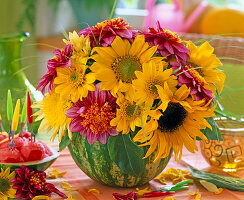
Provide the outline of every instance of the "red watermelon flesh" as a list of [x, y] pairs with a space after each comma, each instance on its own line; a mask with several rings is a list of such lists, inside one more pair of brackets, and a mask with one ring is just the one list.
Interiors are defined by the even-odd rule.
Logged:
[[7, 135], [3, 135], [0, 133], [0, 162], [3, 163], [18, 163], [23, 162], [36, 161], [41, 160], [52, 155], [51, 151], [45, 143], [39, 141], [33, 142], [31, 142], [30, 136], [31, 134], [27, 132], [23, 132], [23, 137], [15, 137], [14, 139], [14, 143], [15, 145], [13, 150], [9, 150], [9, 140], [5, 141], [6, 142], [1, 143], [1, 141], [7, 138], [8, 137]]

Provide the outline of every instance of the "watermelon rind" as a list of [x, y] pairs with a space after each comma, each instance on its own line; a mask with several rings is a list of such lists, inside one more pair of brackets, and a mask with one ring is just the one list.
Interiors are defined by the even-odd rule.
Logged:
[[23, 165], [28, 167], [32, 169], [36, 169], [40, 171], [44, 171], [49, 167], [50, 167], [55, 160], [59, 157], [59, 153], [53, 148], [49, 146], [50, 151], [51, 149], [52, 155], [45, 158], [39, 161], [24, 162], [20, 163], [0, 163], [0, 168], [4, 169], [4, 170], [8, 168], [9, 167], [11, 171], [16, 170], [14, 169], [19, 168]]
[[[103, 145], [99, 141], [95, 141], [91, 146], [87, 141], [87, 139], [77, 134], [77, 137], [74, 137], [68, 147], [71, 154], [78, 167], [88, 176], [92, 179], [98, 182], [109, 186], [122, 187], [133, 187], [143, 185], [147, 183], [161, 173], [168, 163], [170, 159], [172, 151], [169, 156], [158, 161], [154, 163], [155, 154], [153, 154], [146, 158], [144, 163], [145, 167], [140, 177], [135, 177], [129, 174], [123, 172], [118, 166], [110, 157], [107, 144]], [[145, 154], [149, 147], [143, 147]]]

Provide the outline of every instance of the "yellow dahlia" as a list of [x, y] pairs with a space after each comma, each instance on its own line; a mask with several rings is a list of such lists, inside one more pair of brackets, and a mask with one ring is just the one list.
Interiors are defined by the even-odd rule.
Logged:
[[4, 171], [1, 167], [0, 178], [0, 199], [3, 200], [8, 200], [8, 198], [15, 198], [16, 190], [12, 188], [13, 184], [13, 183], [10, 182], [15, 178], [15, 172], [10, 173], [10, 168], [8, 168], [5, 170]]
[[84, 59], [78, 59], [80, 60], [76, 60], [72, 61], [72, 64], [70, 68], [57, 68], [57, 76], [54, 80], [54, 84], [56, 85], [55, 92], [60, 94], [63, 97], [70, 98], [74, 103], [78, 101], [79, 99], [82, 100], [82, 98], [87, 96], [88, 95], [88, 91], [95, 91], [95, 87], [93, 83], [95, 80], [95, 76], [91, 73], [85, 74], [87, 67], [87, 66], [82, 63]]
[[58, 94], [54, 92], [51, 92], [51, 96], [49, 93], [42, 101], [36, 102], [33, 106], [33, 108], [36, 108], [41, 109], [35, 113], [34, 116], [37, 116], [36, 121], [42, 120], [42, 121], [38, 130], [38, 134], [46, 130], [47, 135], [52, 128], [51, 137], [51, 141], [53, 141], [58, 133], [59, 137], [58, 137], [60, 142], [65, 133], [68, 129], [69, 137], [72, 138], [72, 134], [70, 130], [69, 129], [69, 125], [72, 119], [68, 118], [65, 114], [66, 110], [67, 110], [72, 107], [73, 103], [70, 100], [63, 98]]
[[190, 152], [194, 153], [198, 149], [195, 143], [196, 137], [203, 139], [207, 139], [206, 136], [199, 130], [207, 127], [211, 128], [205, 118], [214, 116], [214, 107], [210, 108], [206, 106], [203, 106], [203, 101], [194, 101], [190, 98], [188, 98], [190, 90], [185, 85], [181, 86], [174, 94], [171, 90], [165, 81], [164, 87], [156, 86], [158, 90], [160, 98], [162, 103], [155, 111], [151, 112], [151, 119], [144, 127], [144, 134], [141, 129], [133, 139], [134, 141], [138, 142], [143, 143], [141, 146], [149, 145], [150, 146], [145, 156], [145, 158], [152, 154], [156, 150], [155, 161], [161, 158], [164, 158], [168, 156], [172, 148], [175, 154], [175, 159], [179, 158], [181, 160], [183, 144]]
[[129, 133], [130, 129], [133, 131], [135, 131], [135, 126], [141, 127], [142, 125], [141, 121], [142, 119], [144, 123], [146, 120], [148, 115], [146, 109], [140, 106], [136, 106], [136, 104], [131, 96], [124, 96], [123, 94], [119, 93], [118, 96], [116, 103], [117, 103], [119, 107], [117, 110], [116, 117], [110, 121], [110, 125], [112, 126], [116, 126], [116, 130], [119, 132], [123, 131], [122, 132], [122, 134], [126, 134]]
[[136, 78], [135, 75], [135, 71], [141, 71], [143, 63], [150, 61], [157, 48], [156, 46], [150, 47], [146, 41], [143, 35], [137, 36], [131, 45], [128, 40], [124, 39], [124, 40], [117, 36], [112, 43], [110, 47], [94, 47], [92, 53], [97, 52], [97, 54], [94, 54], [92, 57], [95, 61], [91, 67], [91, 69], [95, 74], [96, 78], [101, 81], [100, 86], [102, 90], [110, 90], [114, 97], [119, 92], [126, 92], [132, 90], [132, 80]]
[[152, 106], [154, 100], [159, 98], [158, 90], [157, 89], [156, 85], [164, 86], [164, 82], [167, 82], [169, 86], [172, 90], [176, 90], [177, 83], [176, 76], [172, 75], [172, 68], [164, 70], [163, 71], [165, 62], [160, 62], [162, 66], [161, 65], [161, 69], [162, 70], [158, 69], [160, 65], [157, 61], [151, 61], [148, 63], [144, 63], [142, 67], [142, 72], [140, 71], [136, 71], [135, 74], [137, 78], [137, 79], [132, 81], [135, 91], [135, 100], [138, 106], [139, 105], [143, 103], [144, 103], [148, 106]]
[[73, 55], [72, 58], [83, 57], [89, 57], [91, 49], [89, 36], [84, 37], [84, 35], [79, 36], [76, 31], [73, 31], [73, 33], [71, 32], [69, 32], [69, 40], [62, 40], [67, 44], [65, 45], [72, 44]]

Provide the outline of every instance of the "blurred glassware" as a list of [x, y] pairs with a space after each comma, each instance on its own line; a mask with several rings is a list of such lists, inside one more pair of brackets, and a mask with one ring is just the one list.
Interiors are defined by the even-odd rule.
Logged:
[[201, 150], [202, 154], [205, 159], [213, 168], [227, 172], [235, 172], [239, 170], [244, 169], [244, 120], [243, 123], [234, 121], [227, 119], [218, 119], [216, 121], [219, 126], [224, 141], [208, 141], [210, 140], [200, 142]]
[[[2, 120], [5, 128], [8, 132], [8, 124], [7, 120], [6, 111], [7, 90], [10, 89], [12, 94], [13, 103], [15, 104], [16, 100], [21, 97], [21, 108], [23, 105], [26, 94], [27, 88], [31, 94], [32, 101], [40, 101], [43, 97], [40, 91], [36, 91], [36, 90], [31, 84], [28, 80], [23, 70], [21, 62], [22, 61], [21, 50], [22, 44], [25, 39], [29, 37], [29, 33], [13, 33], [11, 34], [0, 34], [0, 87], [0, 112], [2, 116]], [[40, 123], [35, 123], [33, 127], [35, 133]]]

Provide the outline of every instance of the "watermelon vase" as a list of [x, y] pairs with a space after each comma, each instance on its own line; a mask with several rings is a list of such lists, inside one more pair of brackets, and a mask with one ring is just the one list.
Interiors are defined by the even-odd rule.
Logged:
[[[154, 154], [150, 155], [148, 158], [144, 159], [141, 157], [138, 159], [143, 159], [143, 163], [142, 170], [139, 176], [131, 175], [130, 173], [126, 172], [119, 167], [119, 165], [123, 166], [123, 160], [120, 160], [119, 156], [111, 158], [111, 155], [108, 142], [104, 145], [97, 141], [95, 141], [91, 146], [87, 141], [87, 139], [82, 137], [79, 133], [76, 133], [76, 136], [72, 138], [72, 140], [68, 147], [71, 155], [79, 168], [88, 176], [92, 179], [102, 184], [110, 186], [123, 187], [133, 187], [143, 185], [147, 183], [161, 173], [168, 163], [170, 159], [172, 151], [171, 151], [169, 156], [154, 163]], [[149, 147], [141, 147], [135, 146], [142, 149], [144, 156]], [[108, 138], [114, 138], [118, 137], [122, 134]], [[119, 148], [117, 144], [115, 148]], [[113, 161], [116, 160], [117, 162]]]

